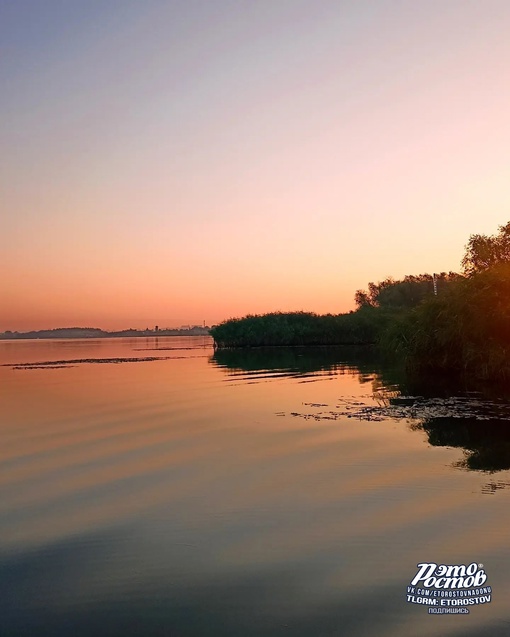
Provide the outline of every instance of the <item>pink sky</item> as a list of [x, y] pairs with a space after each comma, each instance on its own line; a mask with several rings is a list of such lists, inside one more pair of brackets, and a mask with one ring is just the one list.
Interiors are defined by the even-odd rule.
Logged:
[[306, 310], [337, 313], [352, 309], [354, 290], [385, 276], [459, 269], [464, 246], [472, 232], [493, 233], [510, 218], [510, 37], [510, 4], [505, 0], [431, 0], [405, 3], [387, 0], [346, 3], [326, 0], [289, 0], [234, 3], [229, 0], [176, 2], [106, 2], [90, 8], [32, 1], [0, 7], [0, 132], [3, 152], [0, 161], [0, 264], [2, 268], [0, 331], [76, 325], [116, 328], [212, 323], [234, 316], [278, 310]]

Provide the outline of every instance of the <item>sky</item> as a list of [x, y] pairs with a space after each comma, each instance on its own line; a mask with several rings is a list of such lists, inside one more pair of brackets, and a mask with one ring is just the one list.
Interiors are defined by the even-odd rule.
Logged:
[[355, 290], [390, 276], [458, 270], [465, 246], [472, 233], [494, 234], [510, 217], [510, 4], [506, 0], [15, 0], [0, 1], [0, 331], [85, 325], [113, 329], [217, 322], [250, 313], [303, 310], [332, 314], [352, 310]]

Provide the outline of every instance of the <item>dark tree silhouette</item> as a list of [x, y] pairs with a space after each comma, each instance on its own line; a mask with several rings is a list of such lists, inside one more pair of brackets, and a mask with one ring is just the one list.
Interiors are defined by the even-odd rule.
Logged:
[[466, 251], [462, 261], [462, 266], [466, 275], [471, 276], [477, 273], [482, 272], [501, 264], [510, 263], [510, 221], [506, 225], [499, 226], [499, 233], [490, 236], [477, 234], [471, 235], [466, 247]]

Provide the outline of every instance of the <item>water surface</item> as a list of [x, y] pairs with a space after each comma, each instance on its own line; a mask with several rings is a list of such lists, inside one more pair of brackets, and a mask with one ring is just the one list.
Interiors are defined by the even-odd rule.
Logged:
[[[510, 447], [505, 403], [473, 395], [403, 399], [404, 390], [393, 370], [363, 354], [333, 350], [288, 349], [214, 353], [209, 337], [169, 337], [159, 338], [0, 342], [0, 636], [106, 636], [247, 637], [311, 636], [510, 635], [510, 544], [507, 537], [510, 519]], [[430, 616], [425, 607], [406, 603], [406, 588], [423, 560], [449, 564], [483, 563], [493, 590], [492, 603], [472, 608], [470, 615]]]

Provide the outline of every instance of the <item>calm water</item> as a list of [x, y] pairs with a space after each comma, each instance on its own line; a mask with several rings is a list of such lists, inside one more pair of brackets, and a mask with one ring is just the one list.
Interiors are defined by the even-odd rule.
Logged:
[[[101, 637], [105, 636], [246, 637], [414, 636], [437, 635], [510, 635], [510, 486], [510, 444], [504, 403], [488, 406], [475, 395], [459, 400], [398, 400], [404, 390], [396, 384], [392, 371], [343, 353], [323, 350], [292, 350], [214, 353], [209, 338], [171, 338], [0, 342], [0, 636]], [[493, 592], [491, 603], [472, 607], [469, 615], [428, 615], [427, 608], [406, 602], [407, 587], [423, 561], [451, 564], [483, 563]]]

